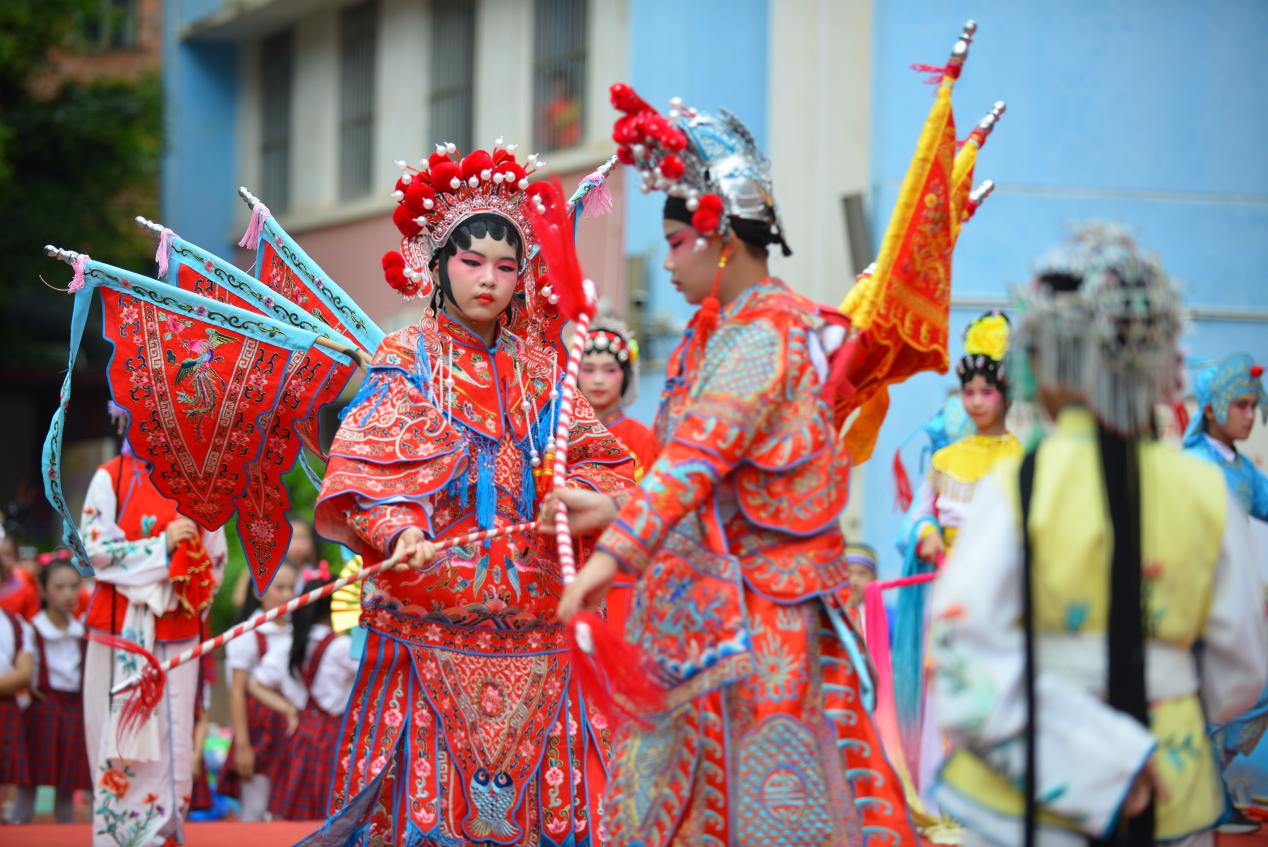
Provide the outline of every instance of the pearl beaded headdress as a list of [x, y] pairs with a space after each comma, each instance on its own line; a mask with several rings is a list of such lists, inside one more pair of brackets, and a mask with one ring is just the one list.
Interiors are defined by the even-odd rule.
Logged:
[[391, 218], [402, 234], [401, 253], [391, 252], [383, 256], [383, 266], [388, 283], [404, 296], [428, 298], [434, 287], [431, 268], [432, 259], [445, 244], [458, 226], [475, 215], [490, 213], [503, 217], [515, 230], [523, 246], [524, 265], [520, 268], [522, 287], [531, 287], [531, 259], [536, 251], [532, 224], [524, 204], [531, 194], [528, 177], [543, 167], [536, 154], [530, 155], [522, 166], [516, 159], [514, 145], [506, 145], [498, 138], [492, 152], [478, 149], [462, 157], [453, 143], [438, 144], [434, 153], [415, 167], [403, 161], [396, 162], [403, 172], [392, 195], [399, 205]]
[[1035, 280], [1021, 295], [1021, 316], [1013, 346], [1027, 352], [1019, 360], [1034, 360], [1034, 378], [1039, 385], [1076, 392], [1104, 425], [1129, 437], [1148, 432], [1153, 424], [1155, 404], [1168, 402], [1178, 387], [1180, 359], [1176, 342], [1183, 325], [1182, 305], [1175, 288], [1156, 259], [1142, 251], [1122, 227], [1111, 224], [1089, 224], [1078, 229], [1072, 237], [1038, 262]]

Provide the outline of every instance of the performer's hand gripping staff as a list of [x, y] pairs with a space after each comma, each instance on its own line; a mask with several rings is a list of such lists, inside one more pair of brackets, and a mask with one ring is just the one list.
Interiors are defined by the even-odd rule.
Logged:
[[[576, 254], [573, 226], [557, 180], [536, 184], [530, 189], [534, 201], [529, 210], [550, 276], [560, 315], [573, 323], [574, 333], [569, 347], [556, 430], [552, 490], [543, 507], [542, 531], [552, 516], [563, 583], [567, 586], [577, 580], [577, 562], [569, 517], [568, 501], [574, 499], [566, 494], [568, 445], [577, 388], [577, 378], [589, 328], [597, 308], [597, 293], [593, 281], [584, 277]], [[634, 717], [659, 710], [660, 692], [649, 677], [636, 671], [642, 664], [636, 647], [627, 644], [619, 633], [610, 633], [603, 618], [591, 611], [579, 611], [564, 620], [574, 670], [588, 699], [606, 714]]]

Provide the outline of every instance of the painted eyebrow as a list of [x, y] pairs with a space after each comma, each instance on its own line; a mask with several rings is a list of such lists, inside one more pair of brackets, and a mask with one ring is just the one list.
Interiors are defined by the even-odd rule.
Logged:
[[[489, 257], [480, 251], [472, 248], [468, 248], [460, 251], [461, 254], [472, 254], [481, 258], [482, 259], [488, 259]], [[503, 257], [493, 260], [497, 262], [513, 262], [515, 261], [514, 257]]]

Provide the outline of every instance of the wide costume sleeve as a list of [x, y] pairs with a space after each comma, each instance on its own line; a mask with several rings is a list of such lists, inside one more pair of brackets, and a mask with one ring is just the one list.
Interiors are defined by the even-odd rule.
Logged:
[[1223, 540], [1213, 579], [1210, 608], [1202, 635], [1201, 660], [1201, 696], [1205, 713], [1212, 724], [1219, 724], [1231, 720], [1253, 704], [1263, 690], [1268, 672], [1268, 636], [1265, 632], [1263, 596], [1248, 518], [1230, 497]]
[[[114, 480], [106, 469], [100, 468], [92, 477], [83, 506], [80, 533], [90, 558], [96, 580], [121, 587], [153, 586], [168, 580], [168, 555], [166, 532], [130, 541], [117, 523], [118, 508]], [[167, 597], [151, 597], [155, 614], [162, 614], [167, 604]]]
[[1251, 480], [1252, 498], [1250, 513], [1252, 517], [1260, 521], [1268, 522], [1268, 476], [1261, 471], [1247, 458], [1242, 458], [1248, 467]]
[[348, 407], [334, 441], [315, 512], [315, 522], [318, 533], [363, 555], [376, 550], [380, 556], [388, 554], [397, 535], [415, 525], [431, 536], [431, 498], [468, 466], [462, 438], [430, 400], [425, 379], [415, 370], [414, 334], [406, 333], [389, 336], [381, 346], [356, 397]]
[[[933, 693], [938, 719], [953, 746], [967, 748], [1015, 786], [1025, 777], [1024, 734], [1026, 723], [1022, 613], [1023, 552], [1016, 505], [1007, 496], [1000, 478], [993, 474], [980, 482], [951, 556], [934, 585], [932, 612]], [[1157, 745], [1148, 729], [1057, 672], [1041, 669], [1036, 678], [1037, 722], [1040, 729], [1037, 739], [1037, 793], [1048, 810], [1077, 822], [1083, 833], [1104, 836], [1116, 822], [1130, 785]], [[1016, 473], [1016, 463], [1008, 462], [1003, 468]]]
[[904, 547], [917, 545], [930, 533], [942, 531], [937, 517], [936, 504], [936, 494], [933, 477], [935, 469], [931, 466], [922, 482], [921, 486], [911, 507], [904, 519], [900, 536]]
[[602, 535], [597, 546], [615, 557], [625, 567], [641, 573], [674, 526], [711, 496], [719, 483], [740, 463], [774, 411], [782, 402], [787, 389], [785, 375], [790, 372], [788, 334], [774, 316], [764, 315], [745, 320], [727, 320], [713, 334], [689, 398], [689, 405], [659, 456], [627, 498], [613, 524]]

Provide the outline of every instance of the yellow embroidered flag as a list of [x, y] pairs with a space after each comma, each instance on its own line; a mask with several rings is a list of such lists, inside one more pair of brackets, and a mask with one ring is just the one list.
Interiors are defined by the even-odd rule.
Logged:
[[864, 462], [870, 455], [888, 406], [887, 387], [926, 369], [945, 373], [949, 366], [948, 331], [952, 252], [962, 222], [973, 207], [970, 192], [977, 151], [989, 130], [976, 131], [957, 156], [956, 129], [950, 94], [961, 71], [975, 25], [969, 22], [946, 67], [936, 69], [941, 75], [934, 103], [924, 125], [885, 232], [876, 263], [862, 275], [839, 307], [852, 327], [849, 373], [852, 390], [839, 392], [835, 402], [835, 424], [841, 428], [856, 409], [862, 411], [842, 438], [854, 464]]

